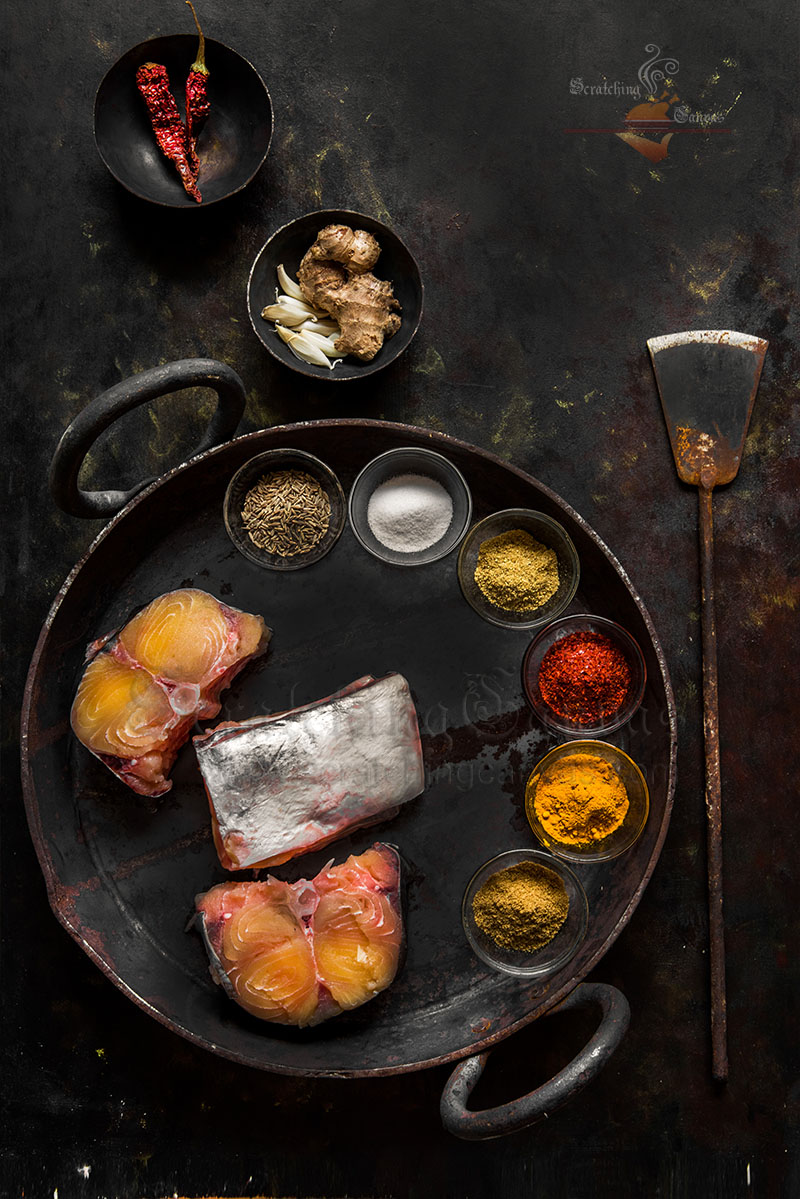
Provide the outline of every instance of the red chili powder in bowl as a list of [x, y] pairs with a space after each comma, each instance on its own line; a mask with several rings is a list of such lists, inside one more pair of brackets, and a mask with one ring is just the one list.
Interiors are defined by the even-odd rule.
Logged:
[[538, 675], [538, 685], [543, 700], [559, 717], [581, 724], [597, 724], [612, 716], [621, 707], [628, 695], [632, 679], [631, 670], [625, 654], [608, 636], [592, 631], [577, 631], [554, 642], [544, 655]]

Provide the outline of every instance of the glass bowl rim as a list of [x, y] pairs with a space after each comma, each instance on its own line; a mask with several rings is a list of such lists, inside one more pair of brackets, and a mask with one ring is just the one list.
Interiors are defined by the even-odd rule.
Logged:
[[[578, 876], [567, 862], [553, 854], [546, 847], [536, 846], [504, 850], [482, 863], [472, 874], [464, 890], [461, 905], [461, 917], [463, 932], [471, 949], [481, 961], [495, 970], [508, 976], [522, 978], [539, 978], [553, 974], [571, 960], [585, 939], [588, 930], [589, 912], [588, 896]], [[504, 868], [504, 860], [515, 858], [514, 862], [506, 862], [508, 866], [519, 864], [523, 861], [532, 861], [554, 871], [563, 880], [568, 878], [580, 903], [580, 909], [577, 934], [560, 955], [544, 965], [536, 966], [515, 966], [501, 962], [480, 946], [471, 930], [471, 922], [467, 906], [473, 886], [480, 875], [494, 867], [487, 875], [487, 879]], [[546, 945], [533, 953], [546, 949]]]
[[[623, 626], [610, 618], [587, 612], [564, 614], [558, 616], [538, 630], [524, 653], [521, 668], [521, 678], [524, 695], [532, 711], [545, 726], [556, 732], [585, 739], [599, 737], [615, 731], [629, 722], [641, 707], [646, 689], [648, 674], [643, 652], [636, 638]], [[632, 657], [642, 676], [635, 703], [631, 705], [627, 715], [602, 724], [580, 725], [559, 720], [543, 699], [538, 705], [533, 699], [528, 683], [528, 663], [535, 650], [554, 628], [570, 622], [576, 622], [584, 620], [599, 624], [612, 631], [611, 635], [617, 637], [632, 649]], [[617, 711], [625, 711], [627, 706], [624, 702]]]
[[[230, 540], [239, 553], [260, 568], [282, 572], [301, 569], [321, 560], [331, 551], [341, 535], [346, 522], [346, 498], [339, 478], [330, 466], [315, 455], [305, 450], [286, 446], [263, 451], [246, 460], [231, 476], [226, 487], [223, 502], [223, 521]], [[320, 554], [295, 560], [288, 558], [284, 561], [268, 562], [260, 556], [267, 553], [254, 545], [251, 551], [242, 538], [241, 545], [232, 532], [230, 514], [234, 484], [251, 469], [254, 475], [269, 472], [271, 463], [276, 464], [272, 469], [280, 469], [278, 464], [283, 458], [304, 464], [315, 469], [327, 483], [331, 492], [339, 502], [339, 515], [330, 544]], [[313, 555], [317, 546], [307, 553]]]
[[[347, 500], [347, 520], [354, 535], [360, 546], [377, 559], [391, 566], [408, 567], [421, 566], [440, 560], [448, 555], [462, 542], [468, 532], [473, 509], [471, 490], [462, 472], [446, 455], [423, 446], [408, 445], [395, 447], [380, 453], [368, 461], [357, 474], [351, 486]], [[466, 501], [466, 510], [461, 530], [456, 538], [447, 546], [447, 532], [434, 546], [446, 545], [434, 555], [404, 562], [395, 558], [388, 558], [365, 541], [353, 516], [354, 498], [363, 485], [365, 474], [378, 463], [409, 452], [443, 463], [447, 471], [451, 472]], [[423, 554], [427, 551], [415, 551], [414, 553]]]

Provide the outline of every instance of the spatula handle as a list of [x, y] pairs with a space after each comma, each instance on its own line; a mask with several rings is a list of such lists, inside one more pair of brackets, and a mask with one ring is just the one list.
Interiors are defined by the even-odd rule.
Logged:
[[728, 1076], [725, 962], [722, 864], [722, 810], [718, 700], [717, 651], [714, 597], [712, 489], [701, 484], [699, 491], [699, 513], [702, 619], [703, 691], [707, 820], [708, 824], [707, 846], [709, 907], [712, 1057], [712, 1073], [715, 1080], [724, 1081]]

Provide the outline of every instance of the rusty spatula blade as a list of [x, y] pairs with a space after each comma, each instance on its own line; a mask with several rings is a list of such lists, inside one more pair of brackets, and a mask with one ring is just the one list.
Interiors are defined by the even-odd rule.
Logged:
[[678, 333], [649, 339], [648, 343], [678, 473], [684, 482], [699, 486], [705, 470], [707, 487], [730, 482], [738, 472], [744, 443], [768, 343], [757, 337], [732, 331], [707, 330]]
[[712, 495], [714, 486], [730, 482], [738, 472], [749, 421], [768, 342], [753, 336], [732, 331], [708, 330], [679, 333], [653, 338], [648, 343], [678, 473], [682, 481], [698, 486], [702, 606], [703, 692], [706, 788], [712, 1051], [712, 1075], [721, 1082], [728, 1076], [722, 865], [721, 784], [719, 741], [717, 655], [714, 603]]

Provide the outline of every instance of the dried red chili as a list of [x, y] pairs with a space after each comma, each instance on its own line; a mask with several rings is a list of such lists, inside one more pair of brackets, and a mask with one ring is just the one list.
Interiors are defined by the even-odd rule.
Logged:
[[199, 169], [199, 162], [196, 151], [196, 140], [210, 112], [210, 103], [207, 92], [209, 74], [205, 61], [205, 42], [204, 35], [191, 0], [185, 0], [192, 12], [199, 36], [198, 50], [196, 59], [192, 65], [186, 82], [185, 95], [186, 123], [186, 148], [192, 170], [196, 178]]
[[632, 676], [626, 656], [610, 638], [603, 634], [591, 631], [577, 631], [554, 642], [544, 655], [539, 671], [538, 684], [542, 699], [561, 718], [585, 725], [598, 724], [618, 711], [629, 693]]
[[165, 156], [173, 162], [179, 173], [186, 192], [199, 203], [203, 200], [197, 187], [187, 154], [184, 128], [176, 102], [170, 90], [168, 75], [164, 65], [148, 62], [138, 69], [136, 77], [137, 85], [145, 101], [158, 145]]

